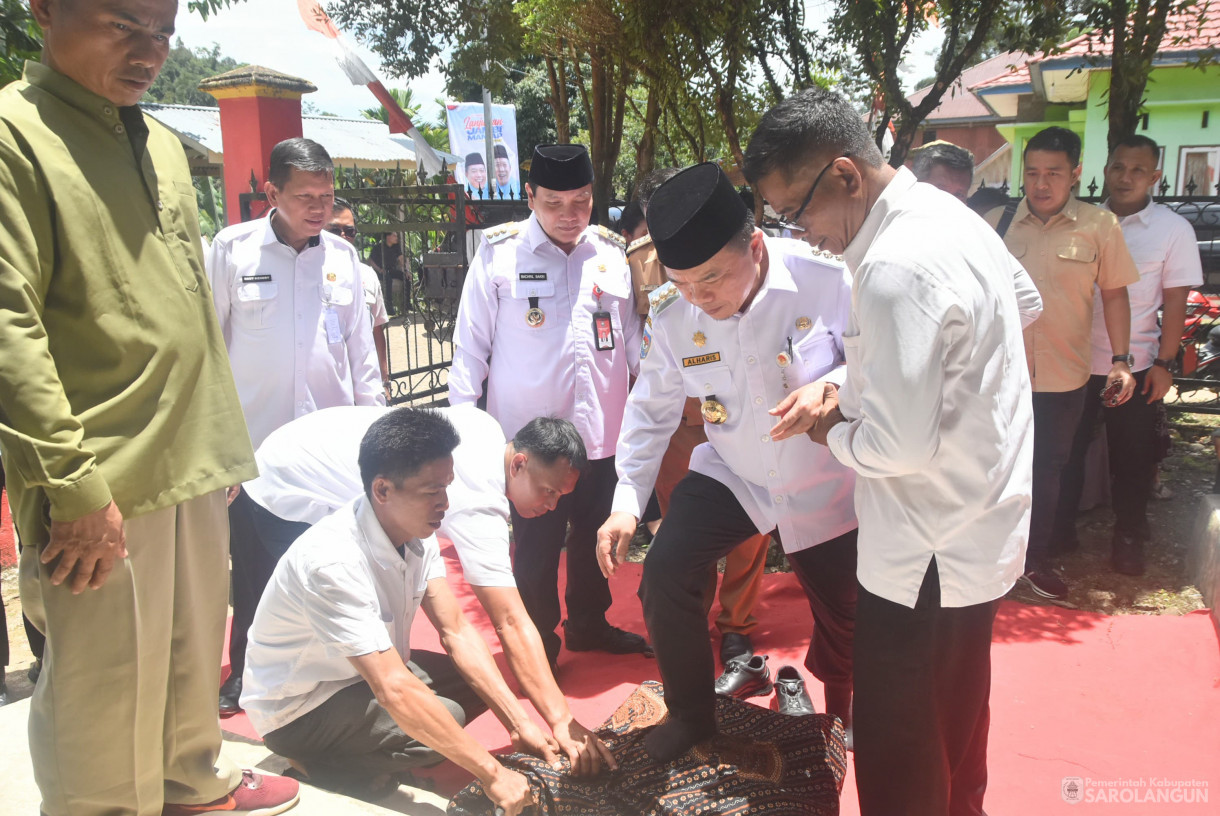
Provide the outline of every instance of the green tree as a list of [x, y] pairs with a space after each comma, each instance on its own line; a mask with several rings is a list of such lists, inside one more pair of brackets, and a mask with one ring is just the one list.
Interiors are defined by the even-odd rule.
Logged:
[[[937, 107], [954, 82], [988, 44], [997, 43], [1001, 49], [1031, 51], [1057, 43], [1069, 20], [1064, 5], [1042, 0], [931, 0], [919, 3], [908, 0], [877, 0], [867, 3], [839, 0], [831, 24], [832, 40], [853, 56], [863, 74], [871, 80], [875, 96], [884, 110], [873, 122], [878, 145], [892, 121], [896, 126], [895, 141], [890, 154], [891, 166], [902, 166], [921, 121]], [[916, 106], [908, 102], [898, 67], [907, 58], [915, 37], [935, 22], [944, 32], [931, 89]]]
[[20, 78], [23, 70], [23, 65], [26, 60], [38, 60], [42, 46], [41, 31], [29, 13], [28, 5], [22, 0], [0, 0], [0, 87]]
[[145, 100], [150, 102], [214, 107], [218, 104], [213, 97], [197, 89], [202, 80], [238, 67], [238, 62], [231, 58], [220, 56], [220, 45], [214, 44], [209, 48], [189, 49], [180, 38], [175, 41], [157, 78], [146, 94]]

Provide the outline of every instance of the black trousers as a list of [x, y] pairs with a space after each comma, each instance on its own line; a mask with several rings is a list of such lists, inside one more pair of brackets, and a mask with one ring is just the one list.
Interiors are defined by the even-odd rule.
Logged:
[[512, 508], [511, 516], [514, 542], [514, 577], [524, 605], [541, 636], [548, 656], [553, 662], [558, 656], [561, 641], [555, 630], [561, 619], [558, 591], [558, 569], [561, 552], [567, 548], [565, 600], [569, 625], [578, 628], [596, 628], [605, 625], [605, 614], [611, 604], [611, 593], [596, 561], [596, 533], [609, 515], [617, 480], [614, 457], [588, 462], [573, 492], [561, 498], [555, 510], [536, 518], [524, 519]]
[[[694, 723], [713, 722], [715, 701], [713, 652], [707, 630], [707, 571], [722, 557], [759, 532], [732, 492], [723, 484], [703, 474], [691, 472], [678, 483], [671, 496], [669, 510], [647, 554], [639, 592], [665, 690], [666, 704], [671, 716]], [[815, 626], [805, 664], [823, 683], [846, 682], [852, 678], [852, 643], [856, 597], [856, 530], [789, 556], [813, 611]]]
[[1099, 419], [1104, 423], [1107, 437], [1115, 528], [1117, 532], [1146, 541], [1149, 537], [1147, 507], [1151, 493], [1156, 460], [1157, 437], [1156, 430], [1158, 402], [1150, 404], [1141, 392], [1148, 373], [1147, 369], [1134, 373], [1136, 388], [1131, 399], [1117, 407], [1104, 407], [1097, 396], [1105, 386], [1106, 376], [1097, 374], [1090, 378], [1081, 419], [1075, 435], [1070, 457], [1062, 475], [1061, 496], [1055, 523], [1055, 540], [1075, 538], [1075, 522], [1083, 488], [1085, 459]]
[[[435, 764], [444, 759], [442, 755], [405, 733], [376, 699], [368, 683], [362, 680], [330, 697], [318, 707], [264, 736], [264, 744], [275, 753], [302, 763], [313, 782], [322, 787], [331, 788], [370, 782], [380, 776]], [[464, 726], [488, 708], [469, 686], [446, 654], [412, 649], [408, 668], [429, 687], [458, 723]]]
[[923, 581], [914, 610], [859, 589], [854, 644], [854, 731], [856, 776], [861, 816], [976, 816], [981, 813], [987, 778], [986, 755], [989, 724], [990, 656], [992, 628], [999, 601], [958, 608], [941, 607], [938, 567], [933, 557]]
[[229, 655], [232, 674], [240, 674], [244, 669], [248, 632], [263, 592], [278, 562], [288, 548], [310, 525], [280, 518], [256, 503], [243, 490], [229, 507], [230, 549], [232, 563], [233, 617], [230, 639]]
[[1068, 461], [1086, 397], [1087, 386], [1064, 392], [1034, 392], [1033, 397], [1034, 431], [1034, 448], [1030, 531], [1026, 559], [1026, 570], [1045, 569], [1051, 554], [1051, 542], [1060, 500], [1062, 473]]

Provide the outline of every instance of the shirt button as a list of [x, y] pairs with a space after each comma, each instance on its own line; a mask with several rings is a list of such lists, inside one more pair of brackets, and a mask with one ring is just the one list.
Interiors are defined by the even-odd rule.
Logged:
[[105, 116], [110, 116], [114, 113], [113, 109], [109, 106], [105, 106], [102, 110]]
[[753, 364], [756, 362], [756, 358], [754, 356], [750, 356], [746, 359], [749, 364]]
[[762, 404], [763, 400], [761, 397], [756, 397], [754, 400], [755, 404]]
[[771, 441], [769, 435], [765, 434], [761, 436], [760, 441], [765, 442]]
[[774, 497], [774, 500], [776, 504], [782, 504], [783, 502], [783, 497], [778, 495]]
[[126, 130], [122, 124], [116, 124], [114, 127], [114, 132], [117, 134], [123, 134]]
[[776, 477], [778, 473], [774, 470], [770, 470], [772, 471], [769, 471], [769, 476], [772, 477]]

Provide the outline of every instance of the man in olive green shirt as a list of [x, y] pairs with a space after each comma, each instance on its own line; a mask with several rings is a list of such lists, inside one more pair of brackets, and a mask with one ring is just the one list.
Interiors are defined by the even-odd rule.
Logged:
[[242, 812], [283, 793], [290, 780], [254, 778], [219, 758], [221, 739], [214, 706], [226, 614], [227, 546], [225, 488], [257, 475], [202, 263], [194, 190], [179, 140], [135, 107], [165, 61], [176, 12], [175, 0], [33, 0], [30, 7], [46, 38], [41, 63], [26, 63], [24, 79], [0, 90], [0, 429], [0, 444], [16, 521], [22, 541], [21, 592], [24, 609], [47, 638], [44, 667], [30, 706], [30, 748], [44, 816], [147, 815], [213, 809]]

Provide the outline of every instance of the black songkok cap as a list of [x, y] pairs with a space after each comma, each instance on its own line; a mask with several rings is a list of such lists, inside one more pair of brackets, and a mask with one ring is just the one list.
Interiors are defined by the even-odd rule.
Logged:
[[536, 145], [533, 155], [529, 172], [529, 183], [547, 189], [557, 191], [571, 191], [593, 183], [593, 170], [586, 146], [575, 144]]
[[494, 146], [494, 158], [509, 158], [506, 147], [502, 144], [496, 143]]
[[472, 152], [466, 156], [464, 163], [466, 167], [474, 166], [485, 165], [483, 157], [477, 152]]
[[690, 269], [706, 262], [737, 236], [747, 219], [748, 209], [718, 164], [707, 162], [684, 169], [659, 187], [650, 199], [646, 221], [659, 259], [665, 267], [678, 270]]

